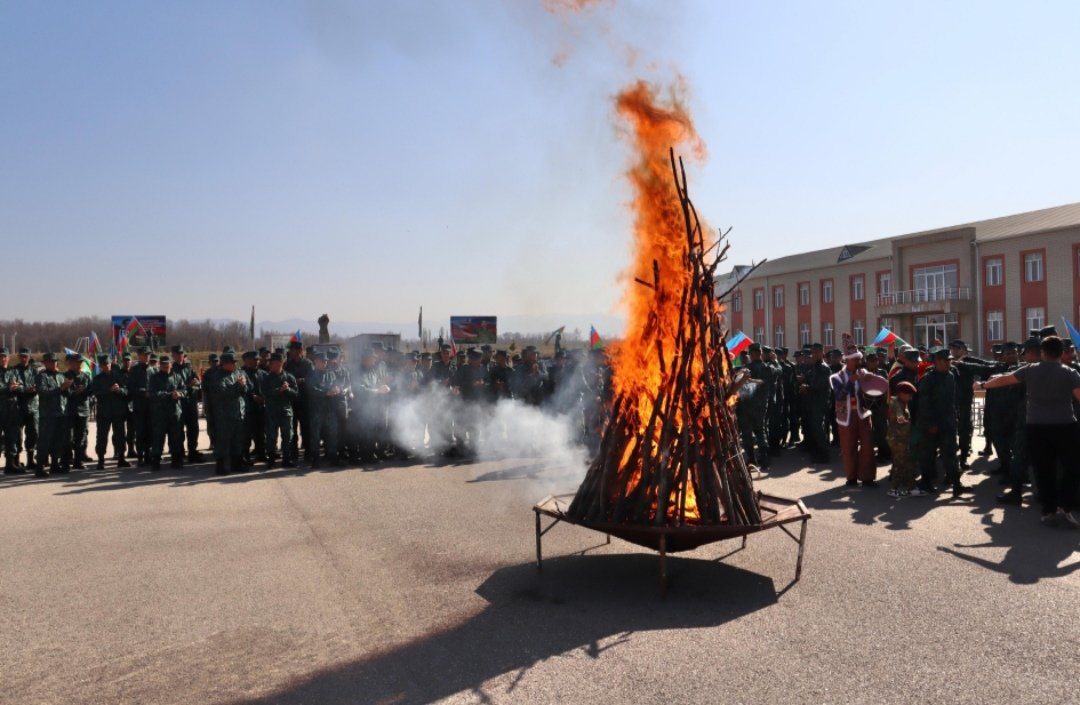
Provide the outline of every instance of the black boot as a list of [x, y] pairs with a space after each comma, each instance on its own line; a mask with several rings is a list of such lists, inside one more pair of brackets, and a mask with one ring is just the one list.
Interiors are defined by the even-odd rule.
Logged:
[[31, 450], [27, 450], [27, 460], [26, 467], [33, 470], [37, 470], [41, 468], [40, 467], [35, 456], [35, 452]]
[[131, 467], [131, 463], [127, 460], [122, 453], [117, 459], [117, 468], [127, 468]]
[[276, 453], [270, 453], [267, 457], [267, 469], [272, 468], [276, 465], [278, 457]]
[[99, 470], [103, 470], [105, 465], [104, 460], [103, 458], [99, 456], [96, 465], [96, 469]]
[[996, 501], [1001, 504], [1015, 506], [1022, 506], [1022, 502], [1023, 490], [1022, 486], [1017, 486], [1015, 485], [1006, 492], [996, 496]]
[[225, 465], [225, 460], [220, 458], [215, 460], [215, 475], [227, 475], [228, 471]]

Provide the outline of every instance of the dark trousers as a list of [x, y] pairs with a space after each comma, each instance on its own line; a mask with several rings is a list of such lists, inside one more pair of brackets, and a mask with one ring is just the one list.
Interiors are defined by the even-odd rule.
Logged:
[[267, 455], [272, 458], [278, 456], [278, 437], [280, 436], [282, 458], [287, 460], [294, 459], [295, 455], [292, 442], [293, 416], [280, 411], [274, 412], [267, 412], [265, 431], [265, 447]]
[[1030, 424], [1026, 426], [1028, 454], [1034, 467], [1039, 499], [1044, 515], [1060, 510], [1070, 511], [1076, 508], [1077, 487], [1080, 482], [1080, 474], [1077, 467], [1077, 454], [1080, 444], [1080, 425], [1075, 422], [1068, 424]]
[[117, 460], [123, 459], [126, 451], [125, 423], [123, 418], [104, 418], [99, 414], [96, 420], [96, 429], [95, 450], [98, 460], [105, 458], [109, 436], [111, 430], [113, 449]]
[[148, 399], [136, 398], [133, 403], [133, 417], [135, 441], [137, 452], [140, 458], [149, 459], [152, 452], [152, 422], [150, 404]]
[[828, 438], [826, 428], [826, 410], [813, 408], [808, 411], [804, 431], [805, 436], [809, 443], [809, 449], [814, 456], [824, 461], [828, 459]]
[[796, 443], [800, 441], [800, 412], [798, 403], [790, 403], [787, 405], [788, 425], [788, 429], [791, 442]]
[[925, 487], [933, 485], [938, 477], [938, 469], [937, 462], [939, 455], [944, 466], [946, 480], [952, 485], [960, 482], [960, 471], [956, 443], [956, 432], [954, 428], [940, 427], [936, 434], [931, 434], [927, 428], [918, 429], [919, 434], [918, 447], [918, 459], [921, 479], [920, 483]]
[[971, 401], [969, 401], [964, 404], [958, 405], [957, 414], [957, 423], [958, 445], [960, 455], [966, 458], [970, 454], [971, 450], [973, 434], [972, 413]]
[[183, 438], [183, 426], [180, 416], [170, 410], [168, 411], [156, 411], [153, 418], [153, 443], [151, 452], [151, 461], [160, 463], [163, 454], [166, 437], [168, 440], [170, 456], [173, 462], [182, 461], [184, 457]]
[[28, 453], [32, 453], [36, 450], [38, 438], [39, 416], [37, 410], [24, 410], [20, 409], [20, 422], [21, 432], [17, 442], [18, 453], [25, 449]]
[[182, 404], [182, 410], [181, 423], [186, 436], [186, 450], [189, 456], [197, 452], [198, 448], [199, 431], [198, 414], [198, 402], [193, 399], [186, 399]]
[[88, 416], [68, 415], [65, 436], [67, 443], [65, 451], [65, 458], [75, 463], [81, 463], [86, 455], [88, 440]]
[[7, 411], [0, 412], [0, 438], [2, 438], [4, 456], [11, 462], [17, 459], [18, 449], [19, 425], [18, 408]]

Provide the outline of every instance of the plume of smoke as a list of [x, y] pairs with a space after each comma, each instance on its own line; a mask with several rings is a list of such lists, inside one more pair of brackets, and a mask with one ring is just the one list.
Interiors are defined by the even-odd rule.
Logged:
[[[469, 453], [479, 461], [535, 458], [521, 477], [527, 478], [530, 492], [551, 494], [572, 491], [583, 478], [587, 463], [587, 451], [581, 442], [582, 418], [580, 406], [558, 397], [543, 408], [512, 400], [501, 400], [495, 403], [466, 404], [443, 388], [433, 387], [416, 396], [392, 405], [389, 411], [389, 426], [395, 443], [404, 447], [419, 446], [426, 440], [432, 453], [441, 453], [450, 448], [456, 438], [459, 448], [467, 447]], [[568, 396], [575, 393], [570, 389], [563, 393]]]

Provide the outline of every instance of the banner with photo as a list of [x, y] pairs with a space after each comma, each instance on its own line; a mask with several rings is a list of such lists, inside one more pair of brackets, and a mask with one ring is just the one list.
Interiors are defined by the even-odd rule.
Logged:
[[470, 346], [496, 343], [497, 333], [497, 316], [450, 316], [450, 331], [451, 337], [456, 344]]

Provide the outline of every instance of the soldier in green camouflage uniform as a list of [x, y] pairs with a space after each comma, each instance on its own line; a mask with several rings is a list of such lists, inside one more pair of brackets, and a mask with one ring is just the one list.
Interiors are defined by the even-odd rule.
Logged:
[[799, 393], [805, 397], [804, 432], [812, 462], [817, 463], [829, 463], [828, 441], [826, 427], [826, 415], [831, 402], [831, 391], [830, 378], [833, 373], [824, 361], [824, 346], [820, 343], [814, 343], [811, 347], [811, 356], [803, 373], [803, 377], [799, 387]]
[[926, 371], [918, 385], [918, 413], [915, 421], [918, 432], [918, 455], [920, 474], [918, 486], [922, 491], [930, 493], [937, 491], [936, 482], [938, 475], [937, 463], [939, 456], [944, 466], [946, 482], [951, 485], [953, 497], [958, 497], [968, 489], [961, 483], [961, 473], [957, 451], [956, 414], [956, 379], [951, 370], [949, 351], [945, 348], [935, 348], [929, 353], [935, 366]]
[[21, 381], [16, 370], [8, 367], [9, 350], [5, 347], [0, 347], [0, 438], [2, 442], [5, 461], [4, 474], [16, 474], [25, 472], [19, 462], [18, 450], [19, 430], [19, 391], [21, 387]]
[[288, 468], [295, 467], [295, 450], [292, 443], [293, 419], [294, 414], [293, 405], [299, 394], [299, 386], [295, 378], [284, 370], [284, 356], [278, 351], [270, 354], [269, 369], [259, 380], [261, 395], [265, 401], [266, 431], [265, 446], [269, 467], [273, 467], [278, 459], [277, 444], [280, 435], [283, 466]]
[[39, 468], [39, 464], [35, 455], [37, 445], [39, 425], [39, 404], [36, 392], [32, 391], [35, 372], [30, 362], [31, 352], [28, 348], [20, 348], [19, 353], [19, 362], [14, 368], [20, 383], [19, 392], [19, 422], [20, 428], [16, 443], [20, 454], [25, 446], [26, 453], [26, 467], [35, 470]]
[[187, 393], [186, 378], [182, 371], [174, 371], [172, 359], [164, 355], [159, 358], [158, 371], [150, 380], [148, 392], [152, 409], [152, 437], [151, 466], [153, 470], [160, 470], [165, 441], [168, 437], [172, 468], [182, 468], [184, 463], [182, 408], [182, 401]]
[[199, 429], [198, 412], [198, 404], [201, 393], [201, 381], [191, 362], [186, 357], [186, 352], [182, 346], [176, 345], [171, 348], [173, 358], [172, 373], [182, 378], [185, 393], [181, 401], [181, 423], [185, 433], [187, 460], [191, 462], [202, 462], [203, 456], [198, 450]]
[[242, 457], [245, 465], [251, 465], [256, 461], [265, 461], [265, 402], [260, 391], [260, 382], [265, 373], [258, 365], [258, 354], [254, 351], [245, 351], [242, 356], [243, 365], [241, 372], [247, 376], [247, 385], [248, 395], [246, 400], [244, 418], [244, 426], [245, 436]]
[[214, 410], [215, 436], [214, 454], [216, 466], [216, 474], [223, 475], [229, 472], [242, 472], [244, 468], [242, 458], [245, 437], [244, 422], [248, 377], [236, 367], [236, 357], [230, 348], [220, 355], [221, 374], [215, 377], [212, 385], [203, 385], [211, 397]]
[[747, 366], [751, 376], [757, 383], [749, 397], [740, 399], [739, 406], [743, 416], [742, 426], [742, 438], [744, 451], [748, 463], [753, 463], [763, 470], [768, 468], [770, 463], [765, 429], [770, 399], [774, 393], [776, 378], [774, 370], [763, 361], [763, 347], [758, 343], [754, 343], [749, 346], [750, 362]]
[[337, 420], [334, 408], [335, 399], [341, 395], [341, 391], [336, 385], [336, 378], [328, 368], [326, 353], [317, 351], [313, 356], [315, 368], [308, 374], [305, 390], [308, 404], [309, 424], [311, 435], [311, 468], [316, 469], [321, 466], [321, 445], [325, 442], [326, 457], [335, 466], [341, 465], [338, 455], [338, 447]]
[[138, 455], [138, 466], [150, 465], [153, 443], [151, 408], [148, 393], [150, 380], [157, 372], [150, 364], [151, 354], [149, 348], [143, 347], [137, 351], [138, 362], [132, 366], [127, 379], [127, 385], [129, 396], [132, 402], [132, 412], [136, 450]]
[[768, 449], [768, 455], [772, 457], [779, 456], [785, 439], [787, 435], [787, 423], [784, 378], [785, 371], [778, 359], [777, 351], [767, 346], [763, 346], [765, 364], [769, 366], [773, 373], [773, 388], [768, 399], [767, 423]]
[[69, 470], [62, 464], [65, 448], [66, 413], [67, 391], [72, 384], [57, 368], [57, 356], [50, 351], [43, 355], [44, 368], [35, 373], [31, 390], [38, 395], [40, 424], [37, 448], [37, 458], [39, 467], [34, 474], [39, 477], [47, 477], [51, 471], [65, 473]]
[[65, 377], [72, 383], [67, 391], [66, 418], [67, 427], [65, 433], [66, 446], [64, 462], [69, 464], [76, 469], [84, 469], [87, 458], [88, 428], [91, 396], [90, 392], [91, 376], [83, 370], [83, 360], [81, 355], [75, 353], [66, 355], [68, 367]]
[[98, 355], [99, 372], [91, 381], [91, 393], [97, 400], [95, 449], [98, 469], [103, 469], [110, 431], [112, 432], [112, 442], [118, 467], [123, 468], [131, 466], [125, 458], [126, 448], [125, 419], [128, 408], [128, 394], [122, 375], [112, 367], [109, 355]]

